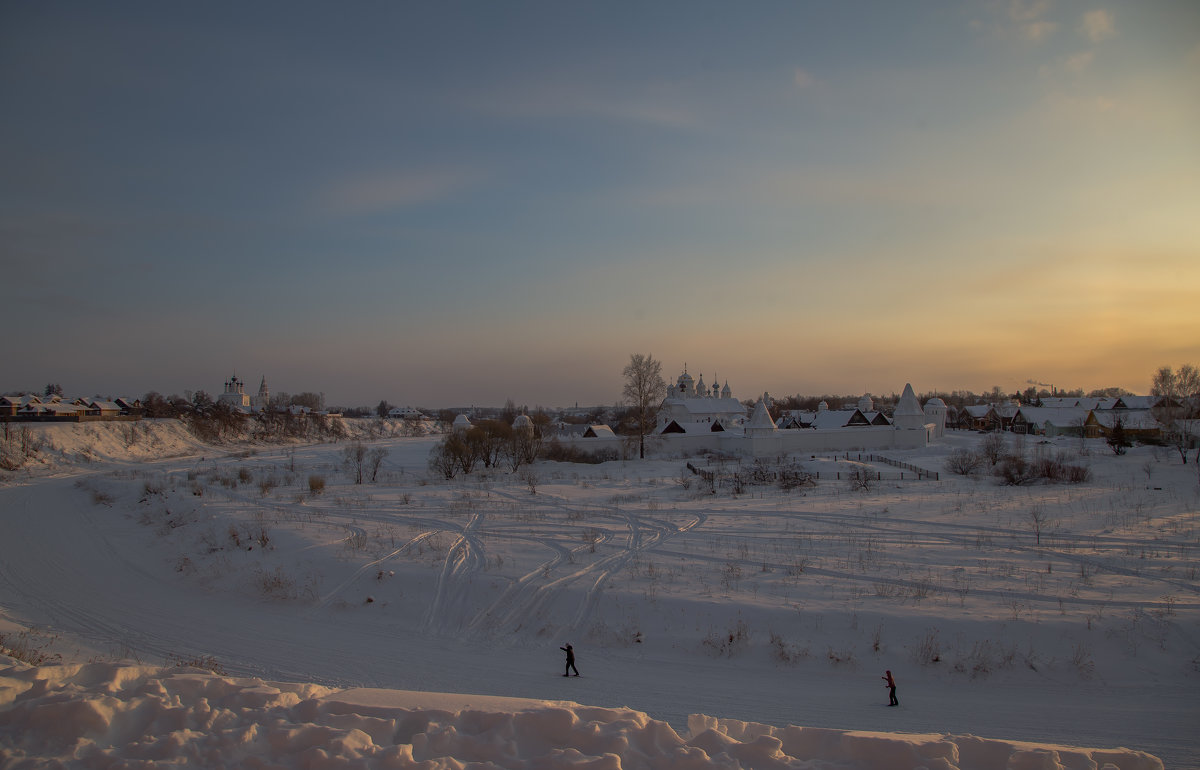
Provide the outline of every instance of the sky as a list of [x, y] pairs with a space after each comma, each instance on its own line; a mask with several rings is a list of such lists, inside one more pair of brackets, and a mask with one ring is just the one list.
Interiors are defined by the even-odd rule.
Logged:
[[654, 355], [670, 380], [683, 371], [729, 383], [735, 396], [873, 392], [1024, 389], [1031, 380], [1061, 388], [1121, 386], [1145, 394], [1156, 367], [1200, 361], [1200, 2], [1170, 2], [678, 2], [0, 3], [0, 324], [10, 340], [0, 361], [0, 392], [60, 383], [70, 395], [219, 392], [230, 375], [283, 392], [325, 392], [328, 404], [429, 406], [613, 404], [621, 398], [622, 370], [633, 352]]

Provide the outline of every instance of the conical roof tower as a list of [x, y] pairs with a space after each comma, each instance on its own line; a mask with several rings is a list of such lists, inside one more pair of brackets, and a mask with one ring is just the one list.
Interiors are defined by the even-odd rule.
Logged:
[[923, 427], [925, 423], [925, 416], [920, 404], [916, 397], [911, 384], [906, 384], [893, 415], [893, 423], [896, 428], [910, 429]]

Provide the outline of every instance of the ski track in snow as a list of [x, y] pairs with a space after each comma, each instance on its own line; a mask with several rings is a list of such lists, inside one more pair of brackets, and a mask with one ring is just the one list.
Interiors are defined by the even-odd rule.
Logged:
[[[566, 629], [573, 634], [585, 629], [607, 583], [641, 552], [726, 565], [730, 558], [667, 549], [670, 538], [702, 526], [712, 512], [682, 508], [671, 512], [695, 517], [689, 524], [679, 528], [657, 519], [618, 510], [617, 506], [572, 502], [543, 493], [536, 502], [539, 508], [550, 508], [577, 520], [618, 521], [627, 526], [628, 538], [624, 547], [561, 576], [552, 575], [583, 554], [587, 546], [563, 547], [556, 536], [534, 539], [554, 554], [549, 560], [510, 584], [492, 604], [471, 616], [468, 607], [475, 577], [487, 562], [483, 537], [500, 534], [495, 530], [482, 530], [475, 519], [466, 527], [432, 516], [414, 516], [416, 508], [373, 502], [370, 509], [346, 510], [326, 509], [326, 525], [366, 534], [356, 523], [394, 524], [398, 513], [408, 522], [438, 528], [420, 535], [383, 558], [365, 564], [352, 576], [319, 600], [323, 607], [367, 572], [439, 532], [454, 533], [456, 540], [446, 553], [429, 606], [420, 625], [428, 631], [443, 635], [467, 632], [485, 637], [500, 629], [516, 630], [536, 621], [564, 590], [580, 584], [586, 587]], [[1041, 548], [1018, 541], [1029, 536], [1028, 530], [989, 524], [971, 524], [849, 512], [783, 511], [747, 508], [716, 514], [723, 519], [741, 518], [778, 519], [806, 527], [824, 525], [832, 529], [825, 536], [856, 530], [877, 534], [881, 545], [945, 545], [970, 546], [982, 535], [1004, 538], [1008, 550], [1036, 554]], [[1033, 604], [1118, 607], [1146, 607], [1146, 602], [1041, 595], [1033, 591], [1017, 589], [1000, 590], [971, 586], [971, 594]], [[1113, 574], [1160, 582], [1166, 587], [1197, 595], [1200, 587], [1185, 580], [1159, 575], [1146, 575], [1104, 559], [1057, 549], [1054, 557]], [[804, 568], [807, 574], [869, 585], [921, 590], [932, 587], [923, 581], [813, 565]], [[1144, 540], [1104, 534], [1090, 534], [1087, 543], [1114, 549], [1129, 549], [1147, 545]], [[230, 500], [273, 510], [281, 517], [289, 515], [291, 506], [224, 489]], [[720, 536], [756, 546], [763, 537], [756, 528], [741, 530], [723, 523]], [[744, 567], [790, 568], [787, 563], [769, 560], [732, 560]], [[529, 498], [494, 488], [488, 495], [520, 505], [529, 503]], [[1162, 539], [1153, 543], [1158, 547], [1187, 547], [1186, 543]], [[1200, 609], [1200, 602], [1174, 602], [1174, 609]], [[596, 549], [614, 548], [611, 535], [606, 532]], [[642, 529], [652, 529], [654, 534], [643, 542]], [[953, 591], [953, 586], [935, 585], [938, 590]]]
[[449, 547], [435, 586], [434, 595], [423, 622], [423, 627], [427, 630], [442, 635], [456, 630], [463, 625], [463, 617], [473, 581], [485, 560], [482, 546], [476, 534], [479, 524], [483, 518], [483, 514], [475, 513], [467, 525], [461, 529], [458, 539]]
[[[540, 611], [554, 600], [555, 596], [572, 585], [581, 584], [588, 586], [568, 626], [569, 631], [576, 632], [586, 627], [607, 581], [641, 552], [656, 548], [672, 536], [688, 531], [704, 521], [703, 515], [697, 515], [685, 526], [677, 527], [657, 519], [619, 511], [615, 508], [571, 505], [562, 500], [550, 499], [550, 505], [561, 512], [583, 518], [582, 511], [586, 510], [590, 519], [605, 519], [621, 522], [626, 526], [628, 534], [624, 547], [557, 578], [547, 578], [552, 572], [565, 564], [571, 564], [574, 557], [592, 549], [586, 545], [568, 549], [548, 538], [540, 541], [555, 554], [551, 559], [517, 580], [495, 602], [467, 625], [474, 630], [486, 630], [494, 624], [515, 630], [536, 619]], [[597, 550], [610, 544], [611, 538], [606, 535], [596, 545]], [[515, 494], [499, 493], [499, 497], [520, 500]], [[653, 534], [648, 538], [642, 538], [645, 529], [653, 529]], [[546, 582], [535, 584], [542, 577]]]
[[[968, 547], [973, 545], [980, 531], [1009, 538], [1028, 538], [1029, 531], [994, 526], [976, 526], [947, 522], [933, 522], [897, 517], [868, 517], [861, 514], [840, 514], [743, 509], [736, 512], [734, 516], [794, 521], [803, 525], [824, 524], [838, 528], [820, 535], [838, 536], [853, 529], [874, 532], [887, 536], [879, 541], [883, 545], [927, 545], [950, 544]], [[1150, 581], [1191, 594], [1200, 594], [1200, 586], [1179, 578], [1145, 574], [1101, 559], [1059, 550], [1054, 551], [1054, 558], [1075, 562], [1101, 571]], [[1004, 591], [971, 586], [971, 594], [1032, 602], [1085, 606], [1103, 605], [1110, 607], [1146, 607], [1148, 602], [1039, 595], [1034, 592], [1015, 589]], [[889, 577], [852, 570], [839, 570], [814, 565], [804, 567], [805, 573], [858, 583], [879, 584], [909, 588], [929, 588], [928, 584], [913, 580]], [[740, 530], [731, 526], [723, 526], [720, 531], [723, 538], [760, 546], [764, 536], [753, 530]], [[723, 564], [731, 561], [729, 557], [656, 548], [655, 552], [665, 556]], [[1116, 548], [1132, 548], [1146, 546], [1146, 541], [1108, 536], [1089, 537], [1088, 541]], [[1050, 549], [1008, 541], [1005, 547], [1011, 551], [1035, 554]], [[767, 566], [775, 570], [786, 569], [791, 565], [777, 561], [741, 561], [742, 566]], [[1200, 602], [1177, 602], [1172, 603], [1174, 608], [1200, 609]], [[1187, 544], [1173, 541], [1154, 541], [1155, 546], [1187, 547]], [[1151, 602], [1150, 606], [1166, 610], [1165, 604]], [[937, 584], [938, 590], [953, 591], [952, 587]]]
[[[419, 627], [428, 637], [484, 641], [547, 624], [559, 635], [585, 632], [612, 581], [644, 555], [718, 567], [732, 562], [748, 568], [788, 569], [788, 561], [768, 557], [779, 540], [813, 541], [816, 557], [804, 574], [854, 584], [919, 588], [921, 580], [882, 574], [876, 564], [863, 573], [829, 548], [841, 538], [869, 538], [882, 549], [929, 548], [920, 564], [943, 570], [962, 565], [940, 561], [939, 546], [950, 547], [949, 555], [968, 553], [981, 535], [995, 539], [999, 549], [1033, 559], [1045, 551], [1058, 559], [1152, 586], [1151, 591], [1197, 595], [1197, 586], [1180, 575], [1134, 569], [1119, 554], [1141, 548], [1188, 550], [1192, 543], [1168, 537], [1089, 532], [1073, 549], [1060, 546], [1072, 533], [1055, 532], [1058, 544], [1034, 545], [1029, 529], [983, 522], [968, 523], [847, 510], [809, 510], [803, 496], [786, 499], [787, 510], [754, 506], [751, 500], [700, 508], [684, 503], [662, 511], [622, 509], [619, 504], [563, 498], [543, 491], [536, 498], [488, 487], [488, 501], [426, 505], [392, 499], [338, 500], [310, 496], [295, 502], [256, 495], [248, 484], [231, 489], [209, 484], [198, 514], [260, 512], [285, 522], [302, 517], [306, 528], [328, 532], [327, 543], [372, 536], [372, 529], [401, 523], [417, 529], [384, 551], [348, 553], [355, 567], [302, 610], [262, 603], [230, 608], [214, 621], [223, 627], [196, 636], [195, 629], [213, 617], [216, 595], [192, 609], [187, 598], [147, 589], [157, 578], [135, 545], [118, 536], [109, 516], [128, 515], [88, 500], [86, 491], [73, 488], [76, 480], [113, 475], [112, 464], [0, 487], [0, 503], [23, 525], [1, 533], [6, 540], [0, 573], [6, 605], [19, 615], [41, 618], [55, 627], [151, 659], [209, 653], [218, 639], [222, 658], [240, 670], [311, 680], [322, 678], [290, 663], [290, 646], [303, 643], [304, 624], [334, 608], [336, 602], [389, 564], [441, 535], [455, 538], [442, 555]], [[546, 556], [514, 577], [491, 576], [505, 584], [479, 605], [478, 584], [492, 540], [528, 544], [544, 550]], [[1161, 602], [1044, 594], [1015, 587], [1005, 590], [972, 584], [970, 596], [1080, 606], [1166, 608]], [[394, 643], [387, 628], [359, 628], [368, 666]], [[722, 697], [732, 711], [762, 717], [760, 695], [730, 687]], [[491, 511], [499, 503], [559, 517], [545, 526]], [[181, 476], [197, 464], [191, 460], [173, 460], [149, 466], [154, 473]], [[593, 683], [597, 697], [623, 703], [619, 680]], [[582, 527], [595, 528], [595, 545], [572, 537]], [[657, 703], [666, 718], [686, 718], [687, 704], [676, 710]], [[330, 684], [362, 668], [351, 662], [344, 664]], [[1174, 601], [1176, 611], [1200, 609], [1196, 601]], [[127, 464], [129, 473], [144, 475], [147, 465]], [[104, 575], [106, 585], [92, 585], [90, 575]], [[936, 589], [950, 593], [955, 588], [941, 583]]]

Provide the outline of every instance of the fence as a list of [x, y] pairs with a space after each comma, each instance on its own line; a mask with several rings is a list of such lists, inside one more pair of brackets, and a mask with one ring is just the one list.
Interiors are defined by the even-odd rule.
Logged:
[[[939, 480], [939, 473], [888, 458], [872, 454], [864, 455], [860, 453], [856, 457], [857, 461], [864, 462], [875, 462], [880, 463], [910, 471], [915, 475], [908, 478]], [[848, 460], [852, 459], [850, 453], [846, 453], [844, 459]], [[902, 472], [899, 477], [902, 481], [905, 477]], [[881, 475], [879, 480], [884, 480]]]
[[902, 471], [897, 473], [886, 473], [878, 471], [869, 471], [855, 470], [857, 471], [817, 472], [811, 473], [812, 477], [818, 480], [838, 480], [865, 479], [870, 481], [923, 480], [928, 479], [937, 480], [937, 473], [922, 470], [906, 473]]

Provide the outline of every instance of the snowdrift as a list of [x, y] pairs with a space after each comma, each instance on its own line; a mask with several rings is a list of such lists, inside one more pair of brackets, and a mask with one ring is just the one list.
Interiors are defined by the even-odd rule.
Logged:
[[591, 707], [569, 702], [363, 689], [337, 691], [314, 684], [291, 684], [217, 675], [203, 670], [100, 663], [30, 667], [0, 655], [0, 756], [6, 766], [134, 766], [320, 768], [420, 768], [424, 770], [462, 770], [466, 767], [542, 770], [572, 767], [581, 770], [702, 770], [706, 768], [790, 770], [954, 770], [1155, 770], [1164, 767], [1159, 759], [1141, 752], [1030, 745], [968, 736], [867, 733], [790, 726], [782, 728], [699, 715], [690, 716], [688, 736], [680, 736], [670, 725], [634, 710]]
[[[182, 419], [147, 419], [135, 422], [36, 423], [15, 422], [8, 424], [7, 441], [0, 437], [0, 452], [5, 456], [0, 468], [19, 468], [29, 471], [54, 471], [62, 468], [94, 463], [121, 463], [142, 462], [193, 456], [210, 456], [268, 448], [274, 449], [290, 445], [308, 445], [321, 440], [316, 437], [310, 440], [296, 438], [286, 441], [263, 442], [252, 440], [249, 433], [244, 433], [234, 441], [220, 445], [205, 443], [190, 432]], [[376, 441], [438, 432], [437, 424], [430, 422], [395, 420], [331, 418], [336, 421], [344, 441]]]

